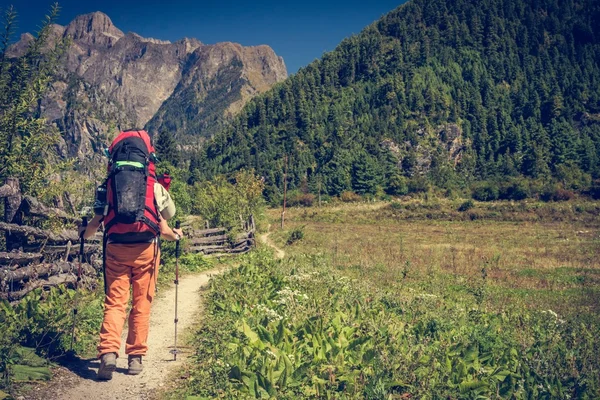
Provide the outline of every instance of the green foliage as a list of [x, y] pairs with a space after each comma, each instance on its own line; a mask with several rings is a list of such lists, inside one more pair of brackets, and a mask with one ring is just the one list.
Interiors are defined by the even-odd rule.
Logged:
[[386, 192], [391, 195], [395, 195], [399, 196], [408, 194], [409, 191], [407, 179], [403, 176], [395, 172], [390, 178], [389, 182], [387, 186]]
[[196, 183], [194, 187], [193, 212], [200, 215], [210, 222], [211, 226], [222, 226], [230, 229], [239, 227], [252, 214], [256, 216], [260, 215], [264, 202], [262, 195], [264, 185], [263, 181], [252, 172], [242, 170], [234, 174], [231, 182], [224, 176], [217, 176], [213, 180]]
[[411, 178], [410, 178], [408, 182], [408, 189], [409, 193], [423, 193], [427, 192], [430, 188], [430, 185], [426, 177], [422, 176], [415, 176]]
[[178, 179], [174, 179], [171, 183], [170, 189], [169, 191], [172, 198], [176, 205], [178, 215], [179, 213], [186, 215], [191, 214], [194, 208], [194, 200], [192, 196], [193, 192], [193, 188], [188, 185], [184, 182]]
[[53, 71], [69, 42], [59, 40], [53, 49], [48, 49], [51, 26], [58, 14], [59, 7], [55, 5], [44, 21], [37, 37], [30, 44], [25, 55], [17, 59], [9, 59], [6, 55], [7, 48], [16, 23], [16, 13], [12, 7], [5, 12], [4, 32], [1, 38], [2, 46], [0, 50], [0, 181], [4, 181], [7, 177], [19, 178], [24, 193], [36, 195], [44, 191], [55, 173], [67, 167], [62, 163], [52, 161], [57, 156], [51, 151], [60, 139], [59, 131], [46, 123], [45, 119], [39, 115], [39, 103], [50, 86]]
[[594, 199], [600, 199], [600, 179], [594, 181], [589, 191], [590, 196]]
[[549, 187], [540, 195], [540, 199], [544, 201], [566, 201], [570, 200], [574, 198], [574, 193], [570, 191], [564, 189], [555, 185]]
[[299, 191], [295, 190], [288, 193], [287, 196], [286, 204], [291, 207], [295, 206], [299, 206], [308, 207], [312, 206], [315, 200], [315, 196], [311, 193], [303, 193]]
[[458, 207], [458, 211], [463, 212], [467, 211], [473, 208], [474, 206], [474, 204], [472, 200], [468, 200], [464, 202]]
[[288, 235], [286, 242], [287, 245], [291, 245], [298, 241], [303, 239], [305, 234], [304, 229], [304, 227], [300, 226], [302, 227], [297, 227], [291, 230]]
[[166, 130], [162, 130], [158, 135], [156, 141], [155, 146], [158, 156], [161, 161], [165, 161], [177, 167], [181, 162], [179, 150], [178, 150], [176, 141], [172, 132]]
[[499, 199], [512, 200], [523, 200], [531, 196], [530, 184], [527, 180], [521, 179], [514, 179], [501, 184], [499, 192]]
[[[400, 195], [407, 193], [399, 176], [413, 177], [422, 175], [427, 184], [443, 189], [465, 188], [478, 181], [503, 181], [507, 177], [524, 176], [531, 179], [563, 181], [564, 189], [585, 191], [591, 178], [599, 178], [600, 136], [600, 96], [596, 88], [600, 75], [597, 61], [600, 55], [598, 5], [592, 0], [573, 2], [501, 0], [468, 1], [414, 0], [399, 7], [367, 27], [359, 34], [346, 39], [335, 49], [249, 103], [231, 125], [214, 136], [201, 153], [202, 170], [208, 177], [250, 167], [263, 176], [270, 194], [283, 189], [283, 154], [291, 154], [288, 188], [295, 189], [306, 179], [314, 194], [317, 181], [322, 178], [323, 190], [335, 197], [348, 190], [361, 194], [376, 194], [379, 185], [389, 194]], [[418, 185], [408, 184], [410, 192], [424, 192], [424, 182]]]
[[598, 329], [588, 324], [575, 324], [563, 320], [551, 310], [541, 312], [507, 309], [501, 312], [484, 311], [485, 273], [472, 292], [477, 295], [451, 299], [417, 291], [399, 296], [384, 289], [368, 288], [339, 275], [319, 256], [298, 257], [277, 264], [263, 251], [247, 255], [241, 266], [212, 281], [209, 296], [207, 325], [201, 328], [196, 337], [196, 363], [186, 387], [173, 396], [252, 398], [382, 398], [594, 398], [600, 388], [597, 353], [599, 344], [593, 333]]
[[[4, 385], [8, 386], [15, 377], [25, 379], [26, 375], [35, 374], [45, 374], [44, 369], [32, 370], [24, 366], [43, 367], [39, 365], [32, 365], [30, 361], [24, 360], [22, 346], [30, 347], [37, 353], [47, 357], [58, 355], [70, 350], [73, 319], [73, 309], [75, 305], [75, 290], [59, 287], [55, 287], [47, 291], [36, 289], [23, 298], [17, 305], [12, 306], [6, 301], [0, 301], [0, 324], [3, 328], [3, 335], [0, 335], [0, 372], [4, 378]], [[75, 335], [74, 350], [80, 354], [86, 354], [92, 351], [97, 343], [97, 331], [103, 316], [102, 310], [103, 294], [100, 290], [93, 292], [81, 291], [78, 303], [78, 319], [75, 328]], [[16, 371], [12, 368], [18, 365], [22, 365]]]
[[472, 188], [472, 195], [473, 199], [480, 201], [493, 201], [498, 199], [500, 194], [498, 185], [492, 182], [481, 182], [477, 184]]

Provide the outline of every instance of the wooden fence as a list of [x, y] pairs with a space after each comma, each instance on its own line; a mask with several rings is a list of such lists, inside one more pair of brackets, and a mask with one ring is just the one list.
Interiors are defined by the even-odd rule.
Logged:
[[[0, 199], [4, 198], [4, 222], [0, 221], [0, 231], [4, 231], [4, 240], [6, 251], [0, 253], [0, 298], [13, 302], [20, 300], [28, 293], [38, 288], [48, 288], [61, 285], [76, 286], [78, 268], [79, 238], [76, 229], [65, 229], [58, 231], [36, 227], [51, 219], [73, 226], [79, 223], [80, 219], [74, 215], [74, 208], [68, 196], [67, 201], [73, 213], [69, 214], [62, 209], [47, 207], [31, 196], [22, 196], [18, 180], [10, 178], [0, 188]], [[224, 228], [217, 228], [198, 230], [183, 226], [187, 241], [185, 251], [213, 256], [244, 253], [250, 250], [255, 243], [254, 233], [255, 227], [253, 216], [243, 224], [243, 233], [232, 235]], [[102, 267], [102, 233], [97, 233], [96, 237], [86, 240], [83, 257], [81, 285], [92, 289], [97, 283]]]
[[[31, 196], [22, 196], [18, 180], [10, 178], [0, 188], [0, 198], [4, 198], [4, 221], [0, 223], [0, 231], [4, 231], [4, 242], [6, 251], [0, 253], [0, 298], [13, 302], [19, 300], [28, 293], [38, 288], [48, 288], [61, 285], [75, 286], [77, 280], [79, 244], [79, 238], [76, 229], [65, 229], [58, 231], [39, 228], [31, 225], [42, 225], [50, 219], [73, 226], [79, 219], [59, 208], [47, 207]], [[97, 284], [98, 271], [102, 268], [101, 247], [101, 234], [87, 242], [84, 248], [84, 261], [81, 266], [82, 274], [80, 284], [92, 288]]]
[[187, 246], [186, 250], [193, 253], [200, 253], [213, 256], [218, 256], [247, 253], [255, 244], [255, 225], [253, 216], [251, 215], [248, 220], [242, 225], [243, 233], [232, 234], [225, 228], [208, 228], [201, 230], [195, 230], [191, 229], [185, 232], [187, 240]]

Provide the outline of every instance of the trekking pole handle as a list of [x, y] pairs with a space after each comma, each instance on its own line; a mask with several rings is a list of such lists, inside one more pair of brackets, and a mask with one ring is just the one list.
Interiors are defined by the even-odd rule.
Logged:
[[[176, 243], [176, 258], [179, 258], [181, 254], [180, 241], [181, 240], [177, 240]], [[180, 221], [176, 221], [175, 227], [176, 229], [180, 229]]]
[[[84, 253], [83, 252], [83, 247], [85, 230], [83, 230], [80, 236], [80, 254]], [[85, 228], [88, 224], [88, 220], [87, 216], [83, 216], [81, 226]]]

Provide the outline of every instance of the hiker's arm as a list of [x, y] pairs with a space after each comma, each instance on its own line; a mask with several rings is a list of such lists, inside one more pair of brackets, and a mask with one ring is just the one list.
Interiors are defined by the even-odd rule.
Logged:
[[87, 226], [84, 232], [84, 227], [80, 226], [79, 231], [80, 236], [83, 231], [83, 235], [84, 239], [87, 239], [94, 235], [97, 231], [102, 221], [103, 217], [102, 215], [96, 215], [91, 219], [93, 220], [89, 221]]
[[177, 239], [176, 234], [179, 234], [180, 237], [183, 237], [183, 233], [181, 229], [173, 228], [169, 227], [168, 223], [165, 218], [161, 218], [159, 222], [160, 231], [161, 235], [161, 238], [171, 241], [176, 241]]

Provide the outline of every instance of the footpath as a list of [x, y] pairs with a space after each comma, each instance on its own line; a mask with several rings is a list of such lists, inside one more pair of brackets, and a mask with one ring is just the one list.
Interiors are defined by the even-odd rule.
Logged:
[[[152, 399], [158, 390], [165, 386], [170, 375], [184, 363], [188, 354], [179, 352], [177, 361], [173, 361], [173, 356], [170, 352], [174, 341], [175, 285], [157, 294], [152, 306], [149, 336], [148, 340], [149, 352], [143, 360], [144, 370], [140, 375], [134, 376], [127, 375], [127, 358], [124, 352], [124, 346], [127, 330], [122, 334], [123, 344], [117, 363], [117, 368], [111, 381], [96, 381], [96, 374], [100, 361], [96, 359], [83, 360], [79, 359], [69, 364], [68, 368], [60, 367], [55, 373], [55, 377], [48, 385], [35, 387], [20, 399], [109, 400], [129, 400]], [[179, 281], [178, 318], [178, 345], [184, 345], [184, 334], [188, 328], [201, 319], [200, 315], [204, 306], [200, 293], [207, 285], [212, 275], [220, 274], [221, 270], [210, 270], [203, 273], [181, 277]]]

